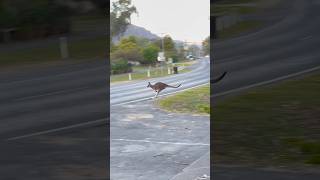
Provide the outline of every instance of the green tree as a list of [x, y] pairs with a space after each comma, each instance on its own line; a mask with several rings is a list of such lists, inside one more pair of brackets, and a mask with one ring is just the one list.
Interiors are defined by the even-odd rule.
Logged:
[[144, 47], [142, 54], [143, 52], [143, 61], [141, 61], [141, 64], [153, 64], [157, 62], [157, 60], [158, 52], [160, 51], [159, 47], [158, 47], [153, 44], [149, 44], [145, 49]]
[[70, 23], [69, 19], [70, 13], [71, 13], [67, 7], [59, 4], [55, 1], [49, 0], [31, 0], [27, 1], [21, 0], [1, 0], [0, 3], [1, 4], [0, 11], [0, 28], [17, 28], [16, 35], [21, 39], [28, 39], [38, 37], [45, 37], [50, 35], [69, 32], [69, 27]]
[[122, 38], [120, 41], [120, 44], [119, 45], [131, 42], [132, 43], [137, 44], [137, 38], [134, 36], [130, 36], [126, 38]]
[[174, 61], [177, 61], [178, 59], [178, 54], [177, 50], [175, 46], [175, 43], [172, 38], [168, 35], [166, 35], [166, 36], [162, 38], [164, 39], [160, 39], [154, 42], [154, 44], [160, 48], [161, 50], [162, 51], [163, 51], [162, 42], [163, 40], [164, 51], [165, 57], [168, 58], [173, 58]]
[[202, 47], [204, 55], [209, 55], [210, 53], [210, 36], [208, 36], [202, 43]]
[[112, 5], [110, 15], [110, 25], [111, 25], [110, 29], [110, 33], [112, 37], [114, 37], [121, 36], [125, 31], [127, 27], [131, 22], [131, 16], [133, 13], [137, 13], [136, 7], [132, 5], [131, 0], [118, 0], [117, 2], [113, 2]]
[[177, 50], [175, 46], [175, 43], [172, 38], [168, 35], [166, 35], [163, 40], [164, 44], [164, 50], [166, 59], [167, 58], [172, 58], [174, 62], [178, 61], [178, 55]]
[[195, 44], [191, 44], [188, 49], [189, 52], [194, 56], [199, 56], [200, 54], [200, 47], [199, 46]]
[[142, 59], [141, 48], [135, 43], [135, 39], [133, 38], [123, 38], [120, 42], [116, 47], [113, 48], [115, 49], [114, 51], [111, 55], [111, 59], [117, 59], [121, 58], [126, 60], [129, 61], [136, 62], [140, 62]]

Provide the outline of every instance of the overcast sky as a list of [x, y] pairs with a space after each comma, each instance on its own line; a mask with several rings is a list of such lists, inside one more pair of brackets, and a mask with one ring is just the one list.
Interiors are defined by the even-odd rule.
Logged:
[[[160, 33], [166, 33], [170, 35], [173, 39], [179, 40], [196, 42], [200, 42], [210, 35], [210, 0], [132, 0], [133, 5], [135, 5], [138, 11], [138, 15], [132, 15], [131, 20], [133, 24], [143, 27], [160, 36], [164, 35]], [[117, 0], [110, 0], [115, 1]]]

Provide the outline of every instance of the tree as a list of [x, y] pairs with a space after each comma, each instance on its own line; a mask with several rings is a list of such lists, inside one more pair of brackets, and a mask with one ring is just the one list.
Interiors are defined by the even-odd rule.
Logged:
[[113, 48], [115, 49], [114, 51], [111, 55], [111, 59], [117, 59], [121, 58], [126, 60], [129, 61], [136, 62], [140, 62], [142, 59], [141, 49], [135, 42], [135, 40], [136, 39], [128, 37], [130, 38], [123, 38], [120, 42], [116, 47]]
[[111, 24], [110, 32], [112, 37], [117, 37], [122, 35], [125, 31], [127, 27], [131, 22], [131, 16], [133, 13], [137, 13], [136, 7], [131, 4], [131, 0], [118, 0], [117, 2], [113, 2], [112, 5], [110, 15], [110, 26]]
[[146, 48], [144, 48], [142, 53], [143, 55], [143, 61], [141, 61], [141, 64], [153, 64], [157, 62], [157, 60], [158, 52], [160, 51], [159, 47], [158, 47], [153, 44], [149, 44]]
[[200, 56], [200, 47], [199, 46], [195, 44], [191, 44], [188, 49], [189, 52], [194, 56]]
[[210, 36], [209, 36], [202, 42], [202, 46], [204, 55], [209, 55], [210, 53]]
[[45, 37], [50, 35], [69, 32], [69, 24], [70, 26], [69, 16], [71, 15], [69, 9], [65, 6], [59, 4], [55, 1], [49, 0], [31, 0], [27, 1], [21, 0], [2, 0], [0, 3], [1, 4], [0, 11], [0, 28], [16, 28], [15, 37], [18, 39], [29, 39], [37, 37]]
[[168, 58], [172, 58], [175, 63], [178, 59], [178, 55], [177, 50], [175, 47], [175, 43], [172, 38], [168, 35], [166, 35], [163, 40], [164, 42], [164, 47], [165, 57]]
[[[175, 43], [172, 38], [168, 35], [167, 34], [164, 38], [163, 36], [163, 40], [161, 39], [160, 39], [155, 42], [156, 46], [160, 47], [161, 51], [163, 51], [163, 47], [164, 49], [164, 53], [166, 58], [173, 58], [174, 61], [177, 61], [178, 59], [178, 54], [177, 50], [175, 46]], [[162, 48], [162, 45], [162, 40], [163, 42], [164, 48], [163, 46]]]

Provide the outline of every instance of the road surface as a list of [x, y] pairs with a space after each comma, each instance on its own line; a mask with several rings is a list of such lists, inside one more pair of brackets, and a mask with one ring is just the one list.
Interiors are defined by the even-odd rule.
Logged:
[[[99, 122], [101, 126], [99, 126], [84, 137], [81, 133], [83, 129], [77, 132], [77, 137], [87, 138], [93, 136], [96, 132], [100, 132], [99, 137], [104, 135], [106, 118], [108, 111], [108, 90], [106, 82], [107, 74], [104, 61], [99, 62], [48, 68], [8, 73], [0, 73], [0, 121], [0, 136], [1, 140], [17, 137], [22, 137], [15, 140], [20, 144], [12, 147], [15, 151], [10, 151], [10, 145], [2, 156], [19, 158], [23, 161], [28, 162], [32, 159], [36, 161], [37, 157], [42, 151], [55, 153], [55, 149], [48, 149], [38, 148], [38, 143], [29, 144], [35, 152], [33, 155], [24, 156], [20, 153], [16, 153], [18, 147], [23, 148], [22, 143], [37, 137], [42, 138], [49, 134], [33, 134], [37, 136], [23, 136], [30, 134], [87, 122]], [[229, 72], [222, 82], [213, 86], [215, 96], [236, 89], [259, 83], [320, 66], [320, 50], [319, 52], [320, 39], [318, 31], [320, 27], [320, 21], [319, 2], [315, 0], [306, 1], [302, 0], [291, 1], [293, 6], [285, 18], [272, 26], [250, 35], [222, 42], [216, 42], [213, 46], [213, 53], [215, 58], [214, 75], [218, 75], [225, 70]], [[123, 85], [112, 86], [110, 91], [111, 105], [117, 105], [153, 96], [152, 90], [146, 88], [147, 80]], [[164, 78], [165, 82], [174, 85], [182, 82], [181, 88], [188, 88], [208, 81], [208, 76], [201, 75], [208, 74], [205, 70], [197, 73], [182, 74], [168, 79]], [[90, 146], [97, 152], [104, 148], [103, 143], [90, 144], [89, 140], [84, 144], [79, 144], [77, 152]], [[15, 169], [7, 170], [12, 167], [2, 165], [2, 170], [8, 172], [10, 178], [15, 176]], [[63, 151], [65, 147], [60, 149], [61, 155], [65, 158], [71, 158], [70, 151]], [[60, 133], [64, 138], [74, 135], [74, 131], [64, 131]], [[21, 176], [25, 175], [23, 169], [27, 169], [29, 163], [20, 163]], [[50, 159], [46, 162], [32, 168], [36, 169], [51, 164]], [[80, 157], [84, 158], [89, 151], [84, 150]], [[101, 153], [101, 161], [103, 165], [105, 154]], [[208, 69], [208, 65], [203, 60], [203, 67]], [[35, 179], [32, 174], [24, 178]], [[169, 89], [163, 92], [172, 92], [177, 89]], [[6, 158], [6, 164], [12, 158]], [[51, 136], [46, 140], [53, 140]]]
[[[303, 0], [295, 0], [288, 4], [288, 12], [286, 9], [286, 14], [283, 19], [271, 26], [251, 34], [221, 42], [215, 42], [211, 52], [214, 56], [215, 60], [214, 68], [215, 74], [228, 70], [229, 73], [222, 82], [213, 86], [213, 95], [211, 101], [216, 103], [215, 99], [228, 95], [247, 90], [252, 87], [260, 85], [264, 85], [308, 73], [320, 70], [320, 53], [319, 49], [320, 41], [320, 36], [319, 32], [320, 26], [320, 2], [316, 0], [305, 1]], [[214, 180], [228, 180], [235, 179], [239, 180], [254, 179], [268, 180], [273, 179], [291, 180], [298, 179], [319, 179], [320, 175], [316, 173], [300, 171], [292, 172], [279, 172], [267, 170], [242, 167], [236, 167], [220, 166], [218, 165], [214, 167], [213, 176]]]
[[56, 67], [31, 70], [9, 73], [1, 73], [0, 78], [0, 117], [1, 121], [0, 128], [0, 138], [5, 139], [50, 129], [63, 127], [89, 121], [101, 119], [105, 119], [108, 112], [108, 91], [106, 81], [106, 62], [99, 61], [75, 65], [69, 65]]
[[119, 85], [111, 85], [110, 90], [110, 105], [116, 105], [125, 103], [138, 101], [153, 98], [155, 94], [152, 89], [147, 87], [149, 81], [153, 84], [157, 82], [163, 82], [167, 84], [175, 86], [181, 84], [183, 84], [178, 88], [167, 88], [158, 95], [168, 94], [166, 93], [172, 93], [204, 84], [209, 83], [210, 75], [210, 63], [209, 58], [205, 58], [198, 60], [199, 62], [194, 65], [194, 69], [190, 72], [181, 74], [173, 75], [167, 77], [157, 78], [151, 80], [140, 81], [131, 83], [127, 83]]
[[287, 15], [280, 21], [271, 26], [254, 33], [241, 37], [236, 38], [221, 42], [215, 42], [211, 52], [214, 56], [215, 60], [214, 68], [215, 74], [224, 71], [228, 71], [229, 73], [222, 83], [213, 86], [215, 94], [217, 94], [242, 87], [252, 85], [299, 72], [320, 66], [320, 50], [319, 52], [320, 38], [319, 32], [320, 24], [320, 15], [319, 11], [320, 5], [319, 1], [313, 0], [310, 1], [296, 0], [291, 3], [293, 4], [288, 4], [289, 10]]

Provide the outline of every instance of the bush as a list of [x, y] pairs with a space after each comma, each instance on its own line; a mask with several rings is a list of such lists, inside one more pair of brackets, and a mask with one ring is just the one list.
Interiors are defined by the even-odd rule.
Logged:
[[128, 62], [127, 60], [122, 59], [118, 59], [111, 62], [111, 73], [114, 74], [127, 73], [132, 72], [132, 70], [131, 66]]
[[131, 42], [121, 42], [118, 46], [114, 47], [114, 49], [111, 55], [111, 59], [124, 59], [128, 61], [137, 62], [141, 61], [142, 57], [143, 59], [140, 48], [135, 43]]
[[141, 64], [155, 64], [157, 62], [157, 58], [159, 50], [160, 50], [157, 46], [153, 45], [151, 45], [147, 46], [147, 47], [143, 49], [142, 53], [143, 55], [143, 59], [141, 60], [140, 61]]

